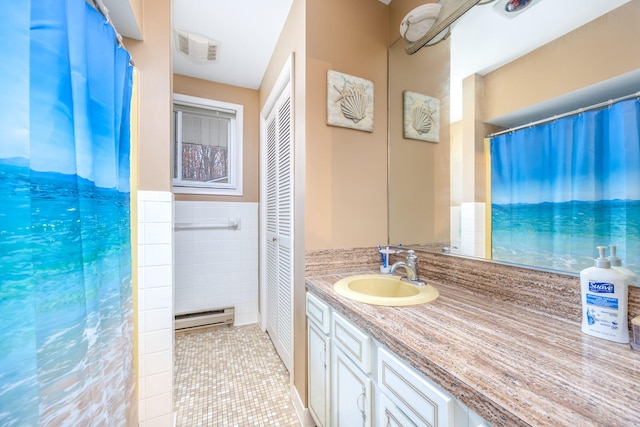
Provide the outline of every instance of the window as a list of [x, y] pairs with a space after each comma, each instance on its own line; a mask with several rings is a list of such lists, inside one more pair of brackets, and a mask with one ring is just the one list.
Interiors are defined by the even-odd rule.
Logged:
[[173, 189], [175, 193], [229, 195], [242, 195], [242, 141], [243, 107], [240, 105], [183, 95], [174, 94], [173, 115], [173, 127], [174, 131], [173, 146]]

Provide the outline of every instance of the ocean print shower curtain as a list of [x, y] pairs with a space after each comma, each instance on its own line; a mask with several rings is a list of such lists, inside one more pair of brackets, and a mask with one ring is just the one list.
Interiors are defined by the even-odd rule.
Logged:
[[497, 136], [491, 139], [491, 159], [492, 257], [497, 260], [544, 267], [557, 270], [576, 272], [593, 265], [593, 260], [597, 255], [596, 246], [618, 245], [617, 255], [623, 260], [623, 264], [638, 274], [640, 267], [640, 100], [633, 98], [613, 103], [608, 106]]
[[0, 72], [0, 131], [2, 138], [0, 145], [0, 426], [120, 426], [134, 423], [133, 325], [129, 201], [129, 112], [132, 70], [128, 53], [117, 45], [114, 31], [101, 15], [82, 0], [6, 1], [0, 19], [0, 37], [3, 57]]

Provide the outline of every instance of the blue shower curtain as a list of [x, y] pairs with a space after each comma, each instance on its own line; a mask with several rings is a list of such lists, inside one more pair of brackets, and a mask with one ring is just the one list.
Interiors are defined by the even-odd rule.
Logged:
[[618, 245], [618, 255], [626, 266], [640, 273], [640, 100], [634, 98], [613, 103], [609, 106], [498, 136], [491, 140], [492, 254], [494, 259], [573, 272], [592, 266], [597, 246]]
[[0, 21], [3, 64], [0, 68], [0, 131], [3, 137], [0, 146], [0, 426], [115, 426], [135, 423], [133, 340], [129, 188], [129, 115], [132, 75], [129, 54], [116, 45], [115, 33], [106, 20], [83, 0], [5, 1]]

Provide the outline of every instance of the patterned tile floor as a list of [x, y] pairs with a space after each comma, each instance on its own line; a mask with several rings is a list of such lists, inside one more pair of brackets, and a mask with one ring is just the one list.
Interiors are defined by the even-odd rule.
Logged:
[[175, 333], [175, 354], [174, 409], [177, 413], [176, 427], [217, 426], [241, 427], [260, 426], [300, 427], [299, 422], [290, 399], [289, 375], [276, 352], [267, 334], [255, 324], [237, 327], [223, 326]]

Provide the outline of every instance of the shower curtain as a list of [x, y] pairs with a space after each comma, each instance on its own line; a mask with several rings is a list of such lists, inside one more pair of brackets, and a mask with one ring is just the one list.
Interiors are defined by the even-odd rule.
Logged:
[[137, 424], [133, 363], [133, 325], [129, 198], [129, 115], [132, 75], [129, 54], [116, 44], [116, 34], [103, 17], [83, 0], [5, 1], [0, 21], [3, 64], [0, 68], [0, 131], [3, 137], [0, 146], [0, 426], [109, 426]]
[[596, 246], [618, 245], [617, 254], [628, 268], [640, 273], [640, 102], [636, 97], [614, 103], [604, 108], [585, 112], [495, 137], [491, 141], [492, 255], [493, 259], [566, 271], [577, 272], [592, 265], [597, 253]]

